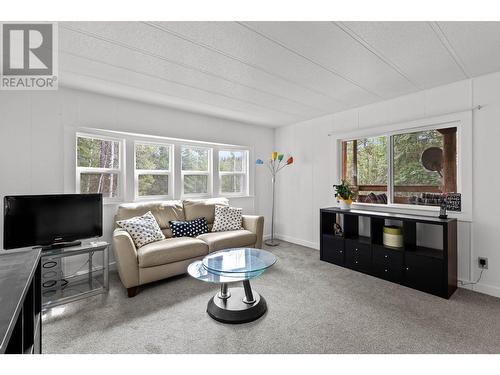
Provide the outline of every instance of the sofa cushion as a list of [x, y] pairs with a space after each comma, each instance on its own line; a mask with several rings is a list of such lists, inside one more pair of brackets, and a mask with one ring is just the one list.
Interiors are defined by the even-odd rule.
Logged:
[[208, 247], [206, 243], [196, 238], [184, 237], [179, 237], [175, 238], [170, 238], [160, 241], [148, 244], [138, 249], [138, 255], [139, 267], [143, 268], [172, 263], [208, 254]]
[[159, 201], [136, 203], [127, 203], [119, 205], [115, 220], [117, 221], [131, 218], [137, 216], [141, 216], [149, 211], [152, 213], [161, 229], [169, 229], [169, 221], [174, 220], [185, 220], [182, 202], [177, 200], [172, 200], [170, 201]]
[[227, 206], [217, 205], [215, 208], [215, 217], [213, 226], [211, 231], [216, 232], [237, 230], [242, 229], [242, 209]]
[[128, 219], [124, 220], [120, 220], [116, 222], [117, 224], [128, 232], [133, 240], [137, 248], [144, 246], [149, 243], [165, 239], [165, 237], [157, 223], [155, 218], [149, 210], [146, 214]]
[[207, 221], [208, 224], [213, 224], [214, 220], [215, 212], [215, 205], [223, 205], [227, 206], [229, 203], [226, 198], [213, 198], [209, 199], [183, 200], [184, 212], [185, 220], [191, 220], [204, 217]]
[[172, 232], [172, 237], [194, 237], [208, 232], [208, 226], [205, 218], [199, 218], [194, 220], [186, 221], [172, 221], [171, 220], [169, 224]]
[[239, 230], [220, 232], [216, 232], [206, 233], [199, 236], [197, 238], [207, 243], [209, 248], [210, 252], [223, 249], [229, 248], [233, 248], [250, 246], [254, 246], [257, 240], [257, 238], [255, 234], [247, 230], [241, 229], [243, 230]]

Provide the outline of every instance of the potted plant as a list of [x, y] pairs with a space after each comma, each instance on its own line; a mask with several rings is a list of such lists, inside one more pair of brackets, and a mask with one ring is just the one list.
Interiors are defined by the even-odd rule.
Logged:
[[340, 203], [340, 208], [343, 209], [349, 209], [351, 206], [352, 202], [352, 198], [354, 194], [352, 190], [347, 181], [343, 179], [340, 184], [336, 185], [332, 185], [335, 191], [335, 196], [338, 200]]

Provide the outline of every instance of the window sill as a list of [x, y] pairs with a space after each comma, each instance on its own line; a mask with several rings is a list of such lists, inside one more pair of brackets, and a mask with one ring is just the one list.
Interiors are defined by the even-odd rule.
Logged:
[[[360, 210], [367, 209], [377, 211], [386, 211], [394, 213], [400, 213], [427, 216], [438, 216], [440, 208], [431, 206], [424, 206], [401, 204], [377, 204], [371, 203], [353, 202], [352, 207]], [[472, 222], [472, 219], [466, 213], [462, 212], [452, 212], [448, 211], [447, 213], [449, 218], [455, 218], [460, 221]]]

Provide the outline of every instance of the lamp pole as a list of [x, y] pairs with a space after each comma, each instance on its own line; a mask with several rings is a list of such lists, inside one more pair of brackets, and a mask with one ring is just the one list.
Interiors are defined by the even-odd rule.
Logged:
[[271, 232], [271, 236], [270, 240], [265, 241], [265, 244], [269, 246], [278, 246], [279, 242], [274, 240], [274, 227], [275, 207], [275, 186], [276, 178], [275, 174], [273, 174], [272, 179], [272, 203]]

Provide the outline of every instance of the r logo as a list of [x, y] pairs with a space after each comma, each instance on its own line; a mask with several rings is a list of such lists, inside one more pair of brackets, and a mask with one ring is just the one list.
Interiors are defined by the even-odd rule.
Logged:
[[58, 42], [57, 23], [46, 22], [34, 23], [6, 23], [0, 22], [0, 90], [56, 90], [58, 86], [58, 58], [57, 54]]
[[53, 75], [53, 24], [4, 24], [2, 32], [3, 38], [3, 75], [37, 75]]

